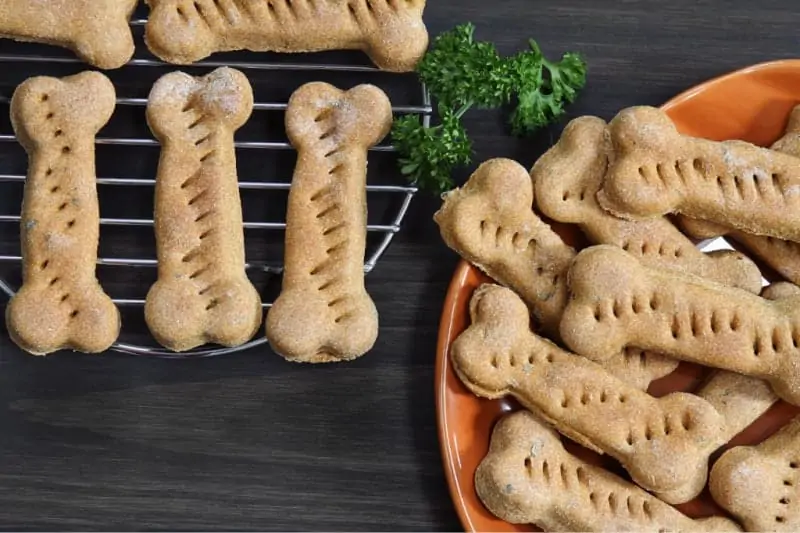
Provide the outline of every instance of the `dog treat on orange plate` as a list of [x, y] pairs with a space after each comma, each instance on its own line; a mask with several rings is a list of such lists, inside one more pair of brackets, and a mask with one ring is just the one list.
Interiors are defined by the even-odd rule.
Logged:
[[704, 254], [668, 220], [662, 217], [641, 221], [624, 220], [610, 214], [599, 206], [596, 197], [608, 168], [611, 146], [607, 139], [607, 124], [599, 118], [588, 116], [573, 120], [565, 129], [558, 143], [536, 162], [531, 173], [535, 188], [537, 205], [545, 215], [559, 222], [577, 224], [593, 243], [618, 246], [640, 258], [643, 263], [651, 266], [692, 273], [729, 285], [739, 287], [757, 294], [762, 287], [760, 270], [752, 261], [740, 253], [726, 250]]
[[708, 402], [690, 394], [676, 393], [657, 399], [613, 376], [589, 359], [567, 352], [532, 332], [529, 327], [529, 313], [523, 301], [508, 288], [487, 284], [477, 289], [470, 303], [471, 326], [452, 344], [451, 355], [454, 370], [466, 387], [479, 396], [493, 400], [511, 394], [526, 407], [552, 424], [558, 431], [586, 447], [618, 459], [637, 483], [649, 490], [662, 493], [692, 485], [704, 486], [706, 476], [708, 455], [722, 444], [724, 420]]
[[800, 403], [800, 367], [796, 363], [800, 347], [800, 296], [771, 301], [739, 289], [729, 287], [695, 276], [645, 267], [636, 258], [616, 247], [601, 245], [584, 250], [575, 259], [569, 276], [570, 298], [561, 325], [562, 339], [572, 350], [597, 360], [612, 356], [627, 345], [652, 350], [682, 359], [767, 380], [779, 396], [792, 403]]
[[44, 355], [65, 348], [91, 353], [104, 352], [115, 342], [120, 330], [120, 316], [117, 308], [101, 287], [95, 275], [99, 234], [99, 210], [96, 187], [95, 162], [95, 135], [109, 120], [114, 110], [116, 98], [113, 85], [104, 75], [94, 72], [87, 72], [64, 78], [34, 77], [21, 84], [14, 93], [11, 104], [11, 119], [16, 136], [29, 155], [29, 168], [25, 184], [21, 220], [21, 237], [23, 268], [23, 284], [6, 308], [6, 319], [10, 337], [23, 349], [33, 354]]
[[[800, 244], [790, 241], [767, 236], [755, 235], [700, 220], [679, 216], [679, 222], [683, 230], [690, 235], [696, 238], [706, 239], [721, 236], [728, 236], [742, 245], [746, 249], [785, 278], [795, 283], [800, 283]], [[792, 112], [785, 135], [773, 145], [772, 149], [797, 157], [800, 156], [800, 105]]]
[[426, 0], [243, 0], [224, 2], [209, 0], [186, 2], [182, 0], [146, 0], [151, 9], [146, 30], [146, 43], [155, 55], [170, 63], [189, 64], [220, 51], [240, 50], [286, 52], [308, 52], [339, 49], [360, 49], [367, 53], [377, 66], [388, 71], [412, 71], [427, 50], [429, 38], [422, 17]]
[[382, 140], [389, 132], [392, 121], [391, 103], [383, 91], [372, 85], [363, 85], [344, 91], [325, 83], [310, 83], [297, 90], [291, 97], [286, 115], [286, 125], [291, 144], [298, 149], [298, 160], [288, 200], [284, 274], [282, 292], [267, 316], [267, 337], [274, 350], [291, 361], [313, 363], [336, 362], [360, 357], [372, 348], [378, 336], [378, 312], [364, 285], [364, 261], [367, 225], [366, 178], [368, 149]]
[[122, 66], [130, 60], [134, 52], [134, 39], [128, 22], [139, 0], [81, 0], [59, 1], [3, 0], [0, 4], [0, 37], [9, 38], [14, 40], [52, 44], [72, 49], [80, 58], [90, 64], [103, 69], [114, 69]]
[[[575, 253], [554, 231], [533, 212], [533, 187], [527, 170], [516, 162], [508, 159], [492, 159], [482, 164], [463, 187], [447, 193], [441, 208], [434, 217], [445, 243], [462, 257], [500, 283], [513, 289], [526, 302], [545, 333], [551, 336], [558, 336], [558, 327], [566, 301], [566, 274]], [[658, 355], [632, 350], [616, 356], [607, 367], [621, 378], [642, 388], [646, 388], [650, 382], [675, 370], [677, 362]]]
[[475, 486], [478, 496], [489, 511], [502, 520], [515, 524], [534, 524], [546, 531], [650, 531], [654, 532], [675, 531], [740, 531], [739, 526], [729, 519], [718, 517], [695, 520], [690, 518], [636, 486], [605, 470], [584, 461], [566, 451], [556, 432], [526, 410], [504, 416], [493, 428], [489, 452], [476, 469]]
[[211, 342], [231, 347], [245, 343], [258, 332], [262, 316], [260, 296], [245, 273], [244, 239], [234, 146], [234, 132], [249, 119], [253, 105], [253, 94], [247, 79], [241, 72], [227, 68], [220, 68], [199, 79], [180, 72], [167, 74], [157, 81], [148, 98], [147, 121], [162, 145], [155, 193], [155, 227], [159, 277], [146, 297], [145, 317], [151, 332], [161, 345], [175, 351], [184, 351]]
[[635, 107], [621, 111], [610, 126], [615, 156], [597, 199], [604, 208], [623, 218], [646, 219], [674, 212], [723, 225], [749, 233], [796, 241], [800, 240], [800, 159], [777, 151], [759, 147], [740, 141], [717, 142], [681, 135], [664, 111], [649, 107]]
[[712, 497], [724, 509], [741, 521], [747, 531], [798, 531], [800, 527], [800, 513], [798, 509], [798, 487], [800, 483], [800, 416], [757, 446], [743, 446], [732, 448], [722, 455], [712, 468], [709, 487]]

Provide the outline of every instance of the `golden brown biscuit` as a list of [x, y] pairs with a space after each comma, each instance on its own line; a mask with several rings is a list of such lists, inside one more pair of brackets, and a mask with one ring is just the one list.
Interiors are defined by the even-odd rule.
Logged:
[[452, 344], [451, 354], [454, 370], [464, 384], [474, 393], [482, 397], [496, 399], [511, 393], [523, 405], [552, 424], [558, 431], [586, 447], [609, 455], [619, 460], [635, 481], [649, 490], [663, 493], [692, 483], [703, 487], [706, 477], [708, 455], [720, 446], [724, 420], [707, 402], [691, 394], [676, 393], [657, 399], [611, 375], [600, 366], [585, 358], [565, 351], [529, 330], [529, 314], [523, 301], [509, 289], [495, 285], [482, 285], [475, 293], [470, 303], [471, 326]]
[[[704, 239], [722, 236], [727, 236], [739, 243], [746, 249], [785, 278], [795, 283], [800, 283], [800, 243], [775, 238], [768, 236], [754, 235], [705, 221], [679, 216], [679, 222], [684, 231], [691, 236]], [[772, 149], [797, 157], [800, 156], [800, 105], [792, 112], [785, 135], [773, 145]]]
[[611, 123], [611, 135], [616, 155], [597, 198], [604, 208], [623, 218], [646, 219], [674, 212], [734, 228], [749, 233], [796, 241], [800, 239], [800, 158], [740, 141], [717, 142], [681, 135], [666, 114], [661, 110], [644, 106], [625, 109]]
[[114, 110], [116, 98], [113, 84], [104, 76], [94, 71], [63, 78], [37, 77], [27, 80], [16, 89], [11, 101], [11, 119], [17, 138], [29, 155], [29, 166], [22, 206], [21, 233], [23, 268], [23, 285], [7, 306], [6, 319], [11, 338], [23, 349], [33, 354], [44, 355], [65, 348], [91, 353], [104, 352], [115, 342], [120, 330], [120, 317], [117, 308], [101, 287], [95, 276], [99, 235], [99, 210], [96, 187], [95, 162], [95, 135], [109, 120]]
[[128, 23], [139, 0], [3, 0], [0, 4], [0, 37], [17, 40], [52, 44], [72, 49], [79, 57], [88, 63], [102, 69], [114, 69], [122, 66], [130, 60], [134, 52], [134, 40]]
[[163, 144], [156, 183], [155, 208], [155, 228], [159, 273], [158, 280], [148, 292], [145, 308], [145, 318], [152, 334], [162, 345], [174, 351], [185, 351], [210, 342], [232, 347], [241, 345], [253, 337], [259, 329], [262, 316], [260, 296], [245, 274], [244, 240], [234, 145], [234, 132], [248, 120], [253, 106], [253, 94], [246, 77], [235, 69], [220, 68], [203, 77], [196, 78], [180, 72], [167, 74], [156, 82], [148, 98], [147, 120], [154, 134]]
[[724, 286], [699, 277], [645, 267], [630, 254], [612, 246], [595, 246], [582, 251], [573, 262], [569, 277], [570, 297], [561, 325], [562, 338], [569, 347], [579, 353], [598, 360], [611, 356], [627, 345], [657, 351], [674, 357], [767, 380], [780, 397], [792, 403], [800, 403], [800, 367], [796, 363], [800, 347], [800, 296], [771, 301], [739, 289]]
[[383, 91], [372, 85], [361, 85], [344, 92], [327, 83], [305, 84], [292, 95], [286, 115], [286, 127], [291, 143], [298, 151], [298, 160], [289, 196], [285, 250], [285, 267], [282, 290], [267, 318], [267, 336], [272, 347], [280, 355], [294, 362], [321, 363], [349, 360], [362, 356], [372, 348], [378, 336], [378, 312], [364, 285], [364, 259], [366, 243], [366, 184], [367, 150], [388, 135], [392, 121], [391, 103]]
[[189, 64], [220, 51], [240, 50], [286, 52], [309, 52], [338, 49], [357, 49], [365, 51], [377, 66], [388, 71], [404, 72], [413, 70], [427, 49], [429, 37], [422, 18], [426, 0], [239, 0], [235, 1], [201, 0], [190, 2], [182, 0], [145, 0], [151, 9], [146, 30], [146, 44], [156, 56], [170, 63]]
[[742, 446], [733, 448], [722, 455], [712, 468], [709, 487], [713, 498], [723, 508], [741, 521], [747, 531], [797, 531], [800, 527], [800, 518], [798, 492], [800, 485], [800, 416], [757, 446]]
[[[434, 216], [444, 241], [452, 250], [500, 283], [514, 290], [527, 303], [543, 332], [553, 338], [558, 338], [558, 327], [566, 301], [566, 273], [575, 253], [554, 231], [533, 212], [533, 187], [527, 170], [515, 161], [499, 158], [487, 161], [478, 168], [463, 187], [447, 193], [441, 208]], [[652, 381], [671, 373], [678, 366], [676, 362], [658, 355], [630, 349], [603, 364], [617, 376], [643, 389]]]
[[608, 162], [613, 153], [607, 138], [606, 122], [598, 118], [589, 116], [575, 119], [566, 127], [559, 142], [537, 161], [531, 173], [535, 188], [537, 205], [544, 215], [559, 222], [577, 224], [593, 243], [615, 245], [640, 258], [643, 263], [649, 266], [696, 274], [724, 284], [739, 287], [757, 294], [762, 286], [760, 271], [754, 263], [741, 253], [726, 250], [704, 254], [670, 222], [662, 217], [641, 221], [624, 220], [610, 214], [601, 208], [596, 197], [608, 168]]
[[651, 531], [655, 532], [676, 531], [740, 531], [739, 526], [730, 520], [721, 517], [693, 520], [634, 485], [600, 468], [585, 462], [565, 450], [556, 432], [538, 420], [529, 412], [521, 411], [505, 416], [493, 429], [489, 453], [478, 466], [475, 477], [476, 492], [489, 511], [502, 520], [515, 524], [534, 524], [546, 531]]

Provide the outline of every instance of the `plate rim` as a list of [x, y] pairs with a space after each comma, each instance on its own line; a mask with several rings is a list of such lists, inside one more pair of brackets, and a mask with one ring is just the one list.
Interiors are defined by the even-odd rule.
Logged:
[[[477, 269], [464, 259], [459, 259], [449, 283], [443, 306], [437, 337], [434, 384], [436, 418], [440, 452], [451, 501], [461, 524], [465, 531], [474, 533], [475, 529], [463, 503], [463, 497], [454, 467], [457, 452], [452, 449], [448, 434], [449, 423], [445, 406], [447, 389], [446, 384], [449, 368], [449, 342], [454, 325], [454, 310], [458, 307], [459, 293], [465, 281]], [[734, 78], [757, 72], [787, 68], [800, 70], [800, 59], [779, 59], [749, 65], [708, 79], [677, 94], [661, 105], [660, 109], [666, 111], [691, 99], [712, 87]]]

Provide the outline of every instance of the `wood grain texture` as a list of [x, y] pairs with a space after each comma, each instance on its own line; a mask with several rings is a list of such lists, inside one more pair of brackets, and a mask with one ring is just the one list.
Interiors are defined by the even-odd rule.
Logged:
[[[295, 366], [263, 349], [223, 358], [187, 362], [151, 360], [115, 355], [91, 357], [66, 354], [44, 360], [23, 356], [2, 333], [0, 347], [0, 529], [123, 530], [459, 530], [444, 479], [436, 433], [433, 388], [433, 366], [439, 314], [456, 257], [443, 246], [431, 218], [439, 199], [422, 197], [414, 202], [408, 224], [366, 283], [381, 313], [381, 334], [374, 352], [351, 364], [314, 368]], [[589, 85], [569, 116], [591, 113], [609, 119], [622, 106], [659, 103], [690, 86], [743, 65], [795, 55], [800, 14], [791, 0], [661, 1], [571, 0], [544, 2], [505, 0], [489, 6], [482, 0], [431, 0], [425, 16], [433, 34], [468, 19], [478, 24], [478, 37], [495, 39], [504, 53], [517, 50], [533, 35], [550, 55], [573, 49], [585, 53], [590, 63]], [[563, 123], [528, 140], [509, 141], [496, 114], [476, 112], [467, 121], [476, 143], [477, 161], [496, 156], [514, 157], [528, 167], [556, 138]], [[111, 288], [152, 275], [135, 273], [114, 281]], [[0, 173], [16, 171], [8, 158], [0, 151]], [[114, 80], [125, 86], [135, 83], [121, 72]], [[0, 40], [0, 54], [11, 47]]]

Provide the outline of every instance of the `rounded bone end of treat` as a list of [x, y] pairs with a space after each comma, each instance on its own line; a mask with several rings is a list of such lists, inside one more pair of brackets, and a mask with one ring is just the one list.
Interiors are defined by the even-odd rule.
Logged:
[[800, 298], [800, 286], [790, 282], [780, 281], [782, 282], [775, 282], [766, 287], [763, 288], [761, 292], [761, 296], [766, 299], [775, 301], [793, 298]]
[[672, 137], [678, 136], [678, 132], [673, 122], [665, 112], [655, 107], [647, 106], [632, 106], [622, 110], [613, 118], [609, 124], [611, 140], [616, 148], [623, 151], [632, 150], [660, 149], [668, 147]]
[[376, 66], [382, 70], [389, 72], [402, 73], [414, 71], [424, 56], [428, 48], [430, 39], [428, 31], [422, 17], [424, 5], [416, 6], [410, 6], [408, 2], [402, 2], [403, 8], [387, 16], [379, 17], [378, 24], [373, 31], [366, 35], [364, 50]]
[[253, 91], [248, 79], [241, 71], [228, 67], [219, 67], [199, 80], [197, 92], [193, 97], [200, 111], [215, 118], [234, 130], [238, 129], [248, 120], [251, 115], [254, 103]]
[[503, 158], [494, 158], [483, 162], [472, 175], [465, 186], [466, 189], [484, 191], [488, 207], [494, 210], [511, 214], [515, 212], [526, 214], [533, 206], [533, 188], [529, 174], [523, 166], [514, 160]]
[[752, 447], [735, 447], [724, 453], [712, 467], [709, 482], [709, 489], [712, 497], [718, 505], [739, 519], [748, 531], [773, 531], [776, 525], [774, 510], [777, 499], [774, 503], [772, 497], [764, 493], [770, 487], [788, 488], [782, 485], [783, 476], [782, 471], [783, 465], [763, 460]]
[[551, 497], [552, 490], [545, 481], [538, 486], [529, 476], [529, 469], [534, 461], [541, 462], [541, 454], [550, 455], [564, 453], [558, 435], [527, 411], [519, 411], [502, 418], [496, 425], [492, 433], [489, 453], [481, 462], [476, 470], [474, 481], [477, 495], [486, 508], [495, 516], [510, 523], [519, 524], [535, 523], [540, 526], [545, 526], [552, 507]]
[[68, 342], [69, 347], [84, 353], [100, 353], [109, 349], [118, 338], [121, 328], [121, 319], [119, 310], [109, 296], [105, 294], [98, 283], [94, 287], [84, 289], [81, 295], [73, 296], [77, 304], [70, 314], [70, 338]]
[[619, 288], [623, 287], [629, 290], [635, 290], [641, 284], [639, 279], [642, 275], [641, 266], [633, 256], [614, 246], [598, 245], [583, 250], [573, 259], [568, 275], [568, 284], [570, 296], [559, 325], [559, 330], [561, 337], [570, 349], [595, 361], [603, 361], [621, 352], [626, 346], [626, 329], [623, 322], [608, 316], [608, 308], [615, 299], [619, 297]]
[[158, 343], [170, 350], [176, 352], [182, 352], [190, 350], [206, 343], [205, 331], [207, 320], [206, 300], [198, 296], [194, 284], [178, 280], [172, 281], [159, 280], [151, 288], [147, 295], [144, 312], [146, 323], [151, 333]]
[[[343, 115], [336, 118], [345, 135], [361, 146], [372, 146], [377, 144], [386, 137], [391, 128], [393, 120], [392, 104], [385, 92], [377, 86], [370, 84], [360, 84], [343, 94], [348, 103], [335, 109], [335, 113]], [[351, 120], [349, 116], [352, 112], [356, 120]]]
[[173, 1], [157, 1], [150, 0], [151, 9], [145, 29], [145, 43], [150, 51], [161, 60], [168, 63], [180, 65], [190, 65], [212, 54], [218, 45], [218, 37], [210, 27], [204, 24], [198, 24], [192, 23], [192, 19], [183, 17], [187, 14], [183, 9], [197, 9], [188, 4], [183, 6]]
[[34, 290], [24, 285], [10, 301], [6, 308], [6, 324], [11, 339], [23, 350], [33, 355], [47, 355], [65, 347], [69, 337], [69, 322], [67, 314], [63, 312], [55, 305], [47, 301], [46, 297], [42, 291]]
[[300, 363], [327, 363], [349, 361], [365, 355], [375, 344], [378, 334], [378, 312], [368, 295], [352, 296], [349, 302], [351, 306], [344, 315], [339, 315], [316, 290], [291, 289], [283, 291], [268, 313], [266, 323], [266, 335], [272, 349], [287, 360]]
[[[697, 519], [696, 522], [699, 531], [703, 531], [711, 533], [726, 532], [739, 532], [744, 531], [742, 527], [739, 524], [728, 518], [720, 516], [713, 516], [707, 518]], [[756, 530], [748, 530], [752, 532]]]
[[12, 97], [11, 106], [11, 118], [15, 133], [24, 144], [50, 143], [53, 138], [53, 120], [61, 124], [67, 124], [74, 134], [78, 135], [94, 136], [109, 120], [116, 106], [116, 94], [113, 84], [104, 74], [94, 71], [87, 71], [62, 78], [39, 76], [30, 78], [18, 86]]
[[607, 168], [608, 160], [606, 152], [606, 136], [607, 125], [602, 119], [591, 116], [584, 116], [572, 120], [566, 127], [559, 141], [544, 154], [534, 165], [530, 173], [535, 190], [536, 202], [541, 212], [554, 220], [566, 223], [582, 223], [586, 217], [585, 196], [589, 194], [594, 195]]
[[214, 294], [222, 296], [221, 298], [212, 297], [206, 305], [208, 312], [207, 328], [205, 334], [207, 341], [228, 347], [239, 347], [253, 338], [261, 327], [263, 315], [259, 293], [245, 275], [240, 278], [216, 285], [214, 289]]

